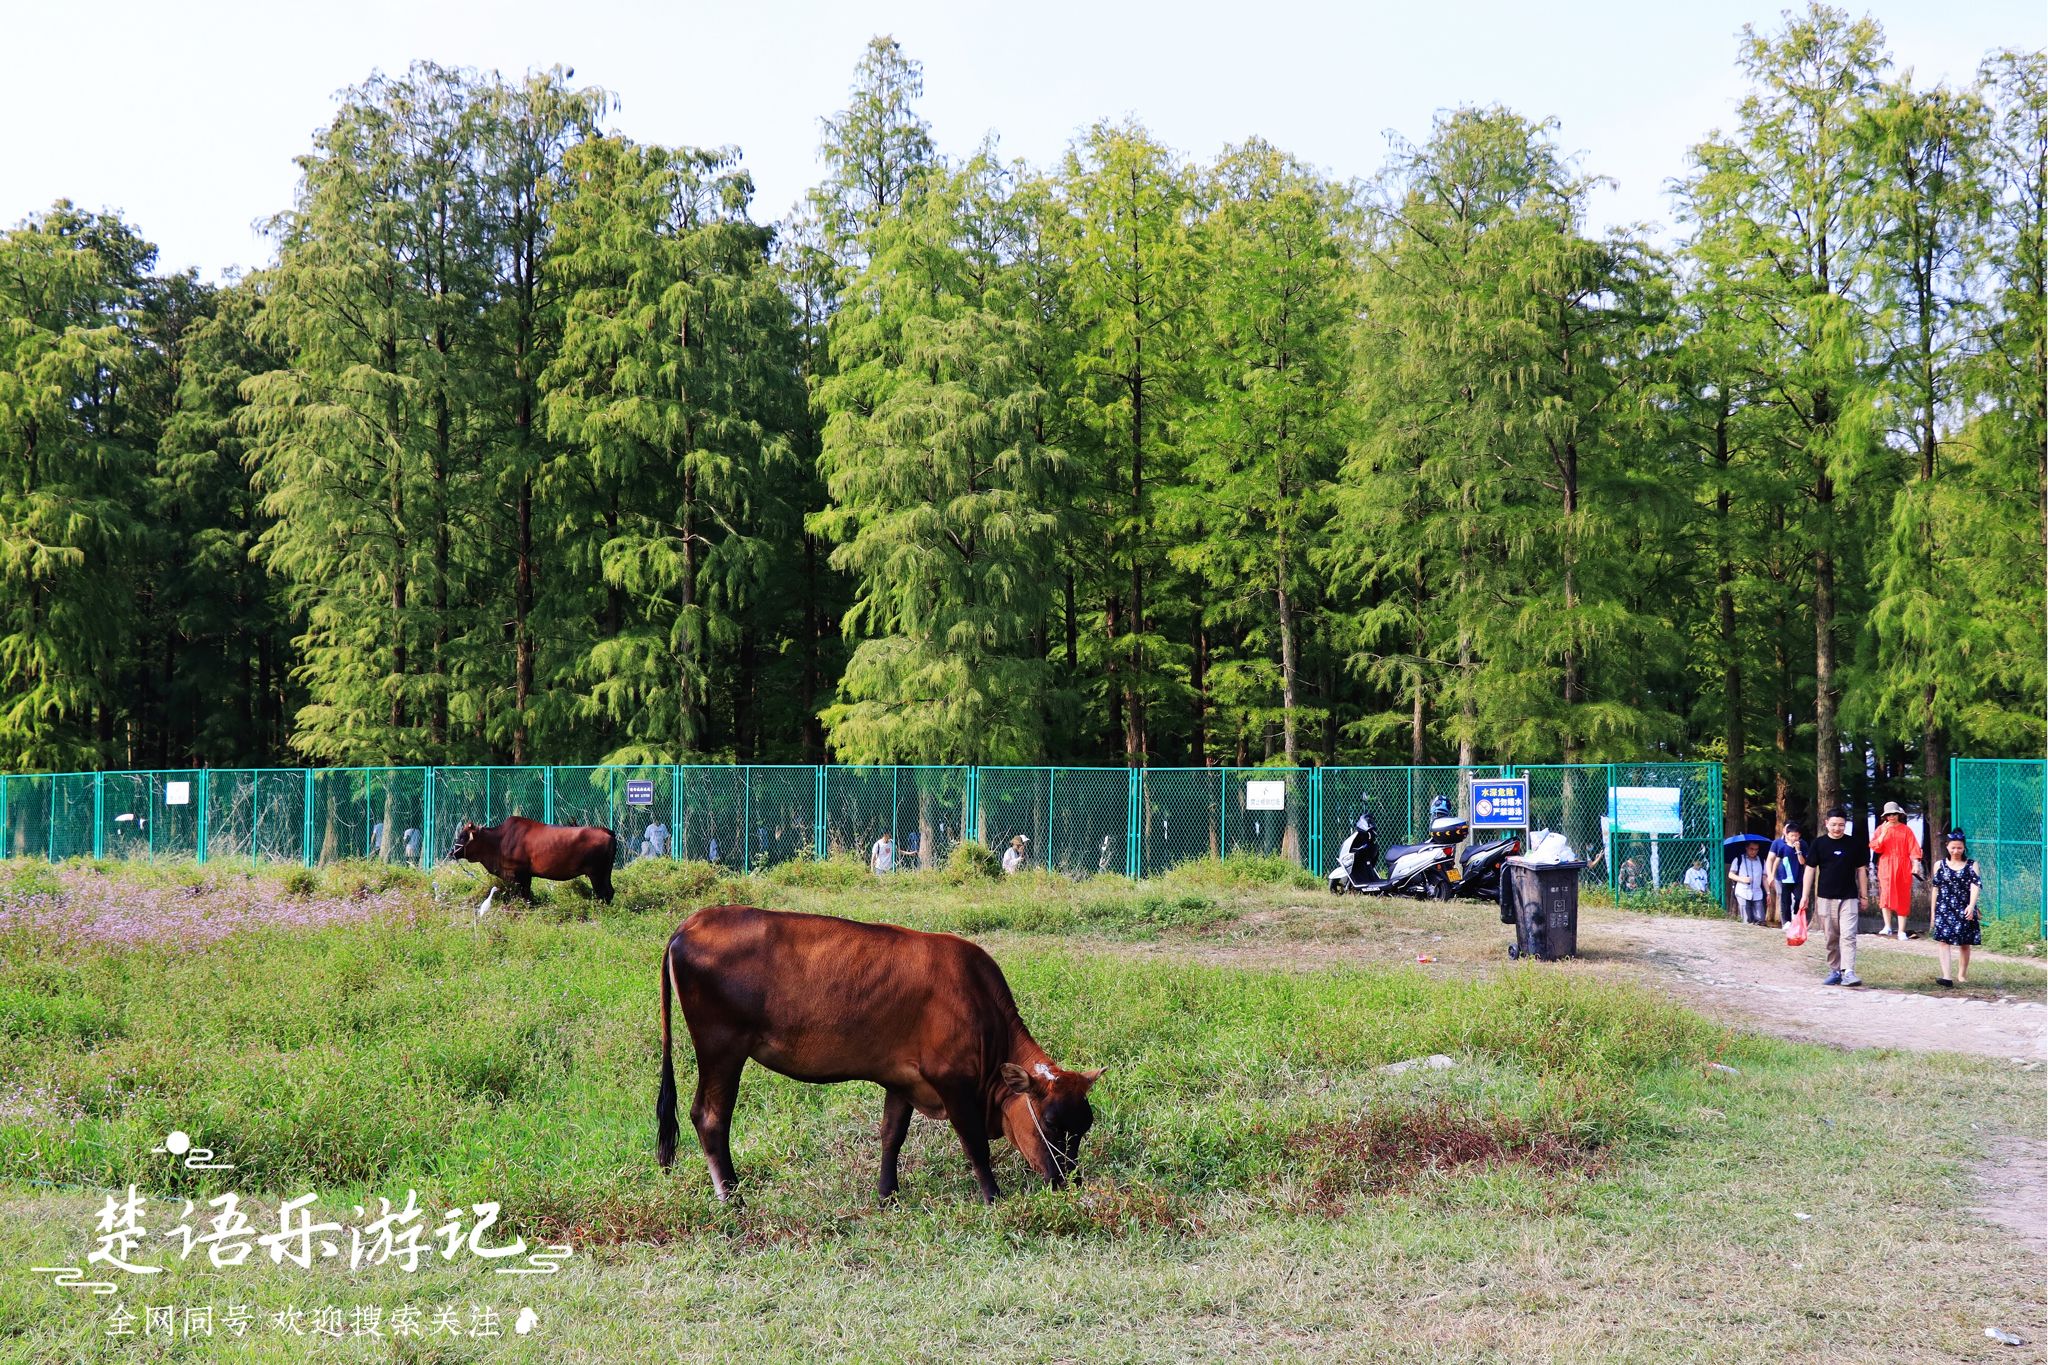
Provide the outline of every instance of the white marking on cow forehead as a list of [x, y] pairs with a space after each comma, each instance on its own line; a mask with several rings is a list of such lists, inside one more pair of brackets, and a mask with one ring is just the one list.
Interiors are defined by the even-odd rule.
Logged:
[[1040, 1062], [1034, 1066], [1035, 1073], [1045, 1080], [1049, 1082], [1056, 1080], [1054, 1072], [1046, 1062]]

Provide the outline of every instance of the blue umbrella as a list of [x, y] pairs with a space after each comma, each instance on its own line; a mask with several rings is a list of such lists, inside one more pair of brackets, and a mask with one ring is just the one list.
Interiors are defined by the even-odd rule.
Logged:
[[1732, 859], [1739, 850], [1752, 843], [1763, 844], [1767, 849], [1772, 841], [1769, 835], [1741, 834], [1724, 839], [1724, 858]]

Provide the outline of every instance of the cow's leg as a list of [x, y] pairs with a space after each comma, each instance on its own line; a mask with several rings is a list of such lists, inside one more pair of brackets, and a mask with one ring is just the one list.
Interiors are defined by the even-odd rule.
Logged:
[[607, 865], [594, 870], [590, 875], [590, 880], [597, 898], [601, 903], [609, 905], [613, 902], [614, 894], [612, 879], [612, 869]]
[[984, 1102], [976, 1087], [965, 1085], [941, 1091], [949, 1116], [975, 1175], [984, 1203], [994, 1203], [1001, 1195], [992, 1170], [990, 1147], [983, 1107]]
[[700, 1042], [697, 1050], [699, 1077], [691, 1114], [718, 1197], [723, 1201], [738, 1201], [736, 1177], [728, 1143], [730, 1121], [746, 1056], [739, 1047], [708, 1049]]
[[523, 872], [516, 875], [516, 890], [519, 898], [529, 903], [533, 903], [532, 874]]
[[887, 1202], [896, 1198], [898, 1186], [898, 1161], [900, 1150], [905, 1140], [912, 1115], [912, 1104], [907, 1091], [892, 1088], [887, 1090], [881, 1128], [882, 1157], [879, 1180], [879, 1194], [882, 1201]]

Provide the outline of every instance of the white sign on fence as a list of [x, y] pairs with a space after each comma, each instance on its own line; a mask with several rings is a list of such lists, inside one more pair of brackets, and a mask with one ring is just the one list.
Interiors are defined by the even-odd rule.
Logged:
[[164, 801], [167, 806], [182, 806], [190, 804], [190, 781], [167, 781], [164, 786]]
[[1684, 832], [1680, 803], [1681, 791], [1675, 787], [1615, 787], [1611, 799], [1611, 817], [1616, 831], [1659, 835], [1678, 835]]
[[1281, 811], [1285, 809], [1285, 782], [1276, 780], [1247, 781], [1245, 789], [1245, 809], [1259, 811]]

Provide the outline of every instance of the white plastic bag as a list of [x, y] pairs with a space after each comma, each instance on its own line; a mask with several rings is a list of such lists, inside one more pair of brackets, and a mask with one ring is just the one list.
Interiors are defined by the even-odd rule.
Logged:
[[1565, 836], [1557, 832], [1540, 829], [1532, 834], [1525, 860], [1532, 863], [1549, 864], [1575, 860], [1573, 851]]

